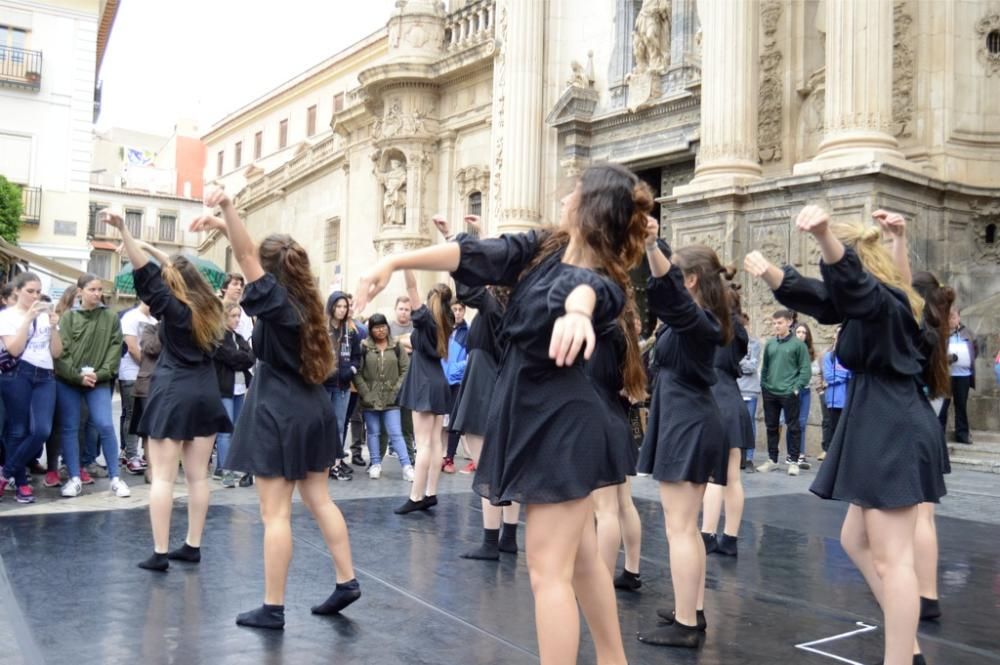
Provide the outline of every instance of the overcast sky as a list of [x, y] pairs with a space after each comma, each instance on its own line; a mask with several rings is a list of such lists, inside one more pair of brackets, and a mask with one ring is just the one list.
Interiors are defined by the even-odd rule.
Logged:
[[258, 3], [241, 0], [122, 0], [100, 75], [104, 85], [100, 128], [119, 127], [166, 135], [171, 133], [178, 117], [194, 117], [202, 132], [230, 112], [242, 106], [326, 58], [360, 40], [386, 24], [394, 5], [394, 0], [267, 0]]

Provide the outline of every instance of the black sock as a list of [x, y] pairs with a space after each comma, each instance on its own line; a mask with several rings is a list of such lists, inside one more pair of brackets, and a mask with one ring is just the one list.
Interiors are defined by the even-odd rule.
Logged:
[[462, 554], [460, 558], [479, 560], [499, 560], [499, 554], [498, 544], [500, 529], [484, 529], [484, 537], [483, 544], [478, 548]]
[[413, 501], [412, 499], [407, 499], [407, 501], [400, 507], [394, 510], [394, 513], [400, 515], [405, 514], [424, 509], [424, 500]]
[[696, 648], [699, 643], [699, 629], [695, 626], [687, 626], [675, 621], [668, 624], [661, 624], [654, 628], [639, 634], [638, 639], [644, 643], [661, 646], [670, 646], [690, 648]]
[[165, 553], [158, 553], [154, 551], [152, 556], [138, 564], [139, 567], [144, 569], [162, 572], [164, 572], [168, 569], [169, 565], [168, 555]]
[[518, 552], [517, 535], [517, 523], [502, 523], [502, 532], [499, 540], [499, 544], [498, 548], [500, 552], [516, 554]]
[[614, 578], [613, 583], [615, 588], [625, 590], [635, 591], [641, 588], [642, 584], [639, 573], [635, 573], [623, 568], [622, 573]]
[[312, 614], [325, 615], [330, 615], [337, 614], [342, 610], [355, 601], [361, 596], [360, 586], [356, 578], [347, 582], [336, 584], [334, 592], [321, 604], [311, 608]]
[[938, 619], [941, 615], [939, 601], [935, 599], [920, 597], [920, 620], [925, 621]]
[[191, 546], [185, 542], [180, 548], [170, 551], [167, 555], [168, 558], [172, 560], [178, 560], [192, 563], [196, 563], [200, 562], [200, 547], [195, 547]]
[[423, 509], [425, 509], [438, 505], [438, 500], [436, 495], [426, 495], [421, 503]]
[[260, 608], [239, 614], [236, 620], [237, 625], [251, 627], [270, 629], [283, 629], [285, 624], [284, 613], [284, 605], [272, 605], [264, 604]]

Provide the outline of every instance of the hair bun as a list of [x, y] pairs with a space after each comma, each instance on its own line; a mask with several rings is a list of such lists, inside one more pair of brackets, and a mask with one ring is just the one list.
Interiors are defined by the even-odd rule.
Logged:
[[725, 266], [720, 267], [719, 274], [723, 276], [726, 280], [731, 282], [735, 276], [738, 270], [735, 264], [723, 265]]
[[859, 239], [860, 242], [869, 243], [877, 243], [881, 241], [881, 232], [879, 228], [875, 226], [867, 226], [864, 230]]

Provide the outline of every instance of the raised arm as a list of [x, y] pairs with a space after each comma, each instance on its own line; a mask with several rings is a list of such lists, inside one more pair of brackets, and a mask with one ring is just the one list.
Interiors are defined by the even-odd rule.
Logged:
[[832, 232], [829, 227], [829, 213], [816, 205], [808, 205], [798, 215], [796, 219], [796, 226], [800, 231], [811, 233], [816, 241], [820, 248], [823, 260], [827, 264], [834, 264], [840, 261], [845, 252], [844, 246], [841, 242]]
[[406, 269], [408, 270], [404, 270], [404, 277], [407, 294], [410, 300], [412, 310], [419, 309], [423, 304], [419, 289], [417, 285], [416, 276], [412, 270]]
[[223, 219], [208, 215], [200, 216], [191, 223], [191, 231], [217, 230], [228, 237], [235, 258], [248, 282], [253, 282], [263, 277], [265, 273], [258, 258], [257, 248], [232, 202], [222, 189], [213, 189], [205, 196], [205, 205], [211, 208], [219, 207], [223, 214]]
[[652, 275], [658, 278], [663, 276], [670, 270], [671, 262], [662, 251], [659, 247], [658, 241], [659, 229], [659, 224], [657, 220], [651, 216], [647, 216], [647, 225], [646, 229], [647, 233], [645, 244], [646, 253]]
[[99, 214], [104, 223], [117, 229], [121, 234], [124, 250], [127, 257], [135, 270], [143, 268], [149, 261], [150, 254], [162, 264], [168, 259], [167, 255], [148, 244], [135, 239], [125, 225], [122, 217], [105, 208]]
[[906, 230], [906, 220], [902, 215], [879, 209], [871, 215], [877, 222], [885, 235], [889, 237], [891, 241], [890, 255], [905, 284], [912, 284], [912, 272], [909, 257]]

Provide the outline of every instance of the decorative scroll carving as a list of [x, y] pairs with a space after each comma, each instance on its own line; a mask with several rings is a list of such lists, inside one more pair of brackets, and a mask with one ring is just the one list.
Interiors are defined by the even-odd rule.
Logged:
[[762, 4], [761, 15], [761, 28], [763, 32], [762, 49], [760, 56], [761, 83], [759, 93], [758, 138], [758, 154], [761, 162], [780, 161], [783, 157], [782, 151], [783, 109], [783, 91], [781, 67], [783, 56], [778, 47], [776, 36], [782, 11], [782, 3], [778, 0], [768, 0]]
[[478, 191], [484, 193], [488, 190], [490, 178], [490, 174], [488, 168], [484, 166], [471, 166], [459, 170], [456, 175], [456, 183], [458, 187], [458, 194], [463, 197], [474, 191]]
[[635, 64], [633, 73], [640, 74], [650, 70], [656, 73], [664, 71], [670, 62], [671, 4], [670, 0], [644, 0], [637, 17], [633, 34], [633, 52]]
[[992, 52], [988, 47], [986, 42], [988, 37], [992, 32], [1000, 30], [1000, 12], [995, 11], [988, 14], [978, 21], [976, 25], [976, 31], [980, 38], [980, 42], [977, 52], [977, 57], [984, 66], [986, 70], [986, 76], [991, 77], [995, 74], [1000, 72], [1000, 53]]
[[914, 110], [913, 88], [914, 84], [914, 53], [911, 45], [912, 37], [910, 29], [913, 21], [908, 4], [905, 0], [894, 3], [893, 84], [893, 133], [896, 137], [905, 138], [911, 136]]

